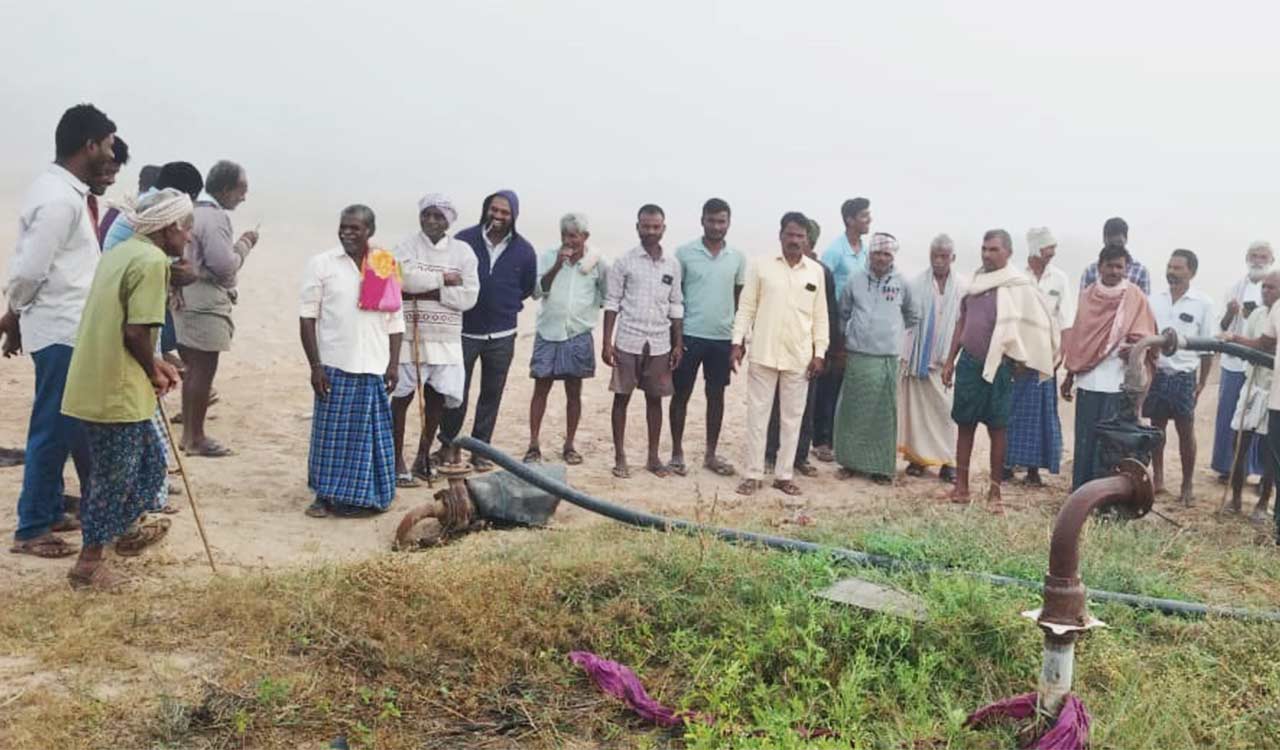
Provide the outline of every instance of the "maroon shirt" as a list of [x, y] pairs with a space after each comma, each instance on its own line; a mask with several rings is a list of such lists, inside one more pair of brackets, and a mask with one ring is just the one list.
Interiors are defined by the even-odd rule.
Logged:
[[985, 362], [991, 342], [997, 315], [997, 289], [992, 289], [977, 295], [966, 295], [961, 302], [961, 311], [964, 321], [964, 325], [960, 332], [960, 341], [963, 350], [980, 362]]

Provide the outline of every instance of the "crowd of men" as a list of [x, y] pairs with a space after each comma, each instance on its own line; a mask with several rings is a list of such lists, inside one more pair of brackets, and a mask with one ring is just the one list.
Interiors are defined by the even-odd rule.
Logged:
[[[900, 456], [910, 478], [937, 469], [942, 501], [970, 502], [972, 453], [980, 424], [991, 442], [988, 508], [1001, 511], [1001, 486], [1021, 470], [1029, 486], [1060, 470], [1062, 441], [1057, 399], [1075, 402], [1074, 488], [1104, 473], [1096, 426], [1122, 409], [1131, 346], [1166, 328], [1274, 352], [1280, 318], [1280, 276], [1269, 244], [1257, 242], [1246, 252], [1247, 275], [1231, 287], [1222, 312], [1194, 284], [1199, 259], [1191, 250], [1174, 250], [1166, 265], [1167, 289], [1152, 295], [1149, 271], [1129, 254], [1127, 223], [1115, 217], [1104, 224], [1102, 249], [1076, 286], [1053, 264], [1057, 243], [1048, 227], [1028, 230], [1026, 269], [1016, 266], [1010, 233], [994, 228], [982, 237], [980, 269], [970, 275], [955, 271], [956, 243], [943, 233], [930, 242], [928, 269], [909, 279], [897, 270], [898, 239], [871, 229], [870, 201], [856, 197], [841, 205], [843, 229], [820, 256], [818, 223], [796, 211], [781, 216], [777, 251], [752, 258], [728, 242], [732, 208], [716, 197], [701, 207], [702, 237], [669, 251], [663, 208], [647, 203], [636, 214], [637, 245], [609, 263], [592, 242], [589, 218], [573, 212], [560, 219], [560, 244], [541, 253], [518, 231], [519, 197], [504, 189], [485, 197], [477, 224], [454, 232], [459, 211], [444, 194], [428, 194], [417, 203], [420, 229], [387, 251], [373, 244], [377, 217], [367, 205], [351, 205], [339, 215], [338, 247], [310, 258], [302, 278], [300, 335], [316, 400], [308, 466], [311, 516], [357, 516], [386, 510], [397, 494], [461, 458], [452, 443], [463, 429], [479, 364], [471, 436], [491, 442], [515, 352], [518, 314], [531, 296], [539, 306], [529, 373], [534, 382], [525, 462], [543, 461], [542, 423], [557, 380], [563, 383], [567, 424], [558, 457], [573, 466], [585, 460], [575, 445], [585, 381], [596, 375], [596, 350], [610, 371], [615, 478], [632, 476], [625, 441], [631, 396], [644, 394], [647, 447], [643, 469], [658, 477], [685, 476], [688, 405], [701, 373], [706, 405], [702, 468], [719, 476], [742, 475], [737, 492], [749, 496], [769, 487], [790, 496], [803, 493], [795, 478], [820, 473], [810, 459], [838, 464], [837, 477], [893, 484]], [[102, 212], [100, 199], [130, 155], [110, 118], [89, 104], [65, 112], [55, 131], [55, 161], [32, 185], [23, 204], [0, 327], [5, 357], [25, 351], [35, 364], [35, 389], [12, 552], [54, 558], [78, 553], [61, 535], [79, 530], [83, 541], [69, 579], [75, 587], [114, 589], [125, 579], [104, 562], [106, 547], [131, 556], [162, 539], [169, 528], [166, 431], [158, 397], [181, 385], [182, 452], [217, 459], [234, 451], [204, 432], [220, 355], [233, 341], [238, 274], [258, 241], [256, 229], [234, 238], [229, 213], [245, 200], [249, 182], [242, 166], [221, 160], [205, 176], [184, 160], [141, 169], [137, 195]], [[1280, 385], [1269, 369], [1223, 356], [1211, 467], [1232, 487], [1231, 510], [1240, 512], [1245, 477], [1263, 476], [1255, 518], [1266, 514], [1280, 442]], [[1152, 350], [1142, 414], [1162, 431], [1173, 421], [1181, 460], [1180, 498], [1190, 504], [1197, 456], [1194, 408], [1212, 373], [1213, 356], [1183, 351], [1168, 356]], [[727, 386], [746, 364], [746, 447], [740, 471], [720, 448]], [[422, 428], [412, 458], [405, 454], [407, 414], [416, 399]], [[80, 480], [79, 508], [69, 505], [61, 476], [70, 456]], [[664, 461], [658, 449], [665, 415], [670, 423], [671, 455]], [[1164, 456], [1157, 452], [1152, 465], [1158, 490], [1164, 490]], [[475, 470], [493, 468], [483, 457], [471, 456]]]

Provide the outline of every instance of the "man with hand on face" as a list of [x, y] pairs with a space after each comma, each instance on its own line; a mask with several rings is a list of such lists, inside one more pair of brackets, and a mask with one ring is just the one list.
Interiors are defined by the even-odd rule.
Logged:
[[781, 255], [751, 264], [735, 318], [731, 352], [734, 371], [742, 363], [749, 340], [746, 476], [737, 489], [738, 494], [752, 495], [762, 488], [769, 416], [776, 392], [779, 404], [779, 438], [773, 488], [792, 496], [802, 493], [793, 480], [793, 464], [810, 381], [821, 374], [829, 337], [824, 267], [806, 255], [810, 225], [803, 213], [789, 212], [782, 217], [780, 233]]
[[730, 223], [730, 207], [725, 201], [714, 197], [704, 204], [701, 218], [703, 238], [678, 248], [676, 255], [681, 267], [685, 313], [683, 322], [684, 350], [680, 365], [673, 375], [675, 393], [670, 405], [672, 459], [668, 467], [680, 477], [687, 473], [683, 452], [683, 438], [687, 406], [695, 385], [699, 367], [703, 369], [706, 401], [706, 446], [703, 467], [721, 476], [732, 476], [735, 472], [734, 466], [716, 454], [724, 413], [724, 393], [730, 381], [730, 353], [733, 322], [746, 271], [746, 256], [725, 242]]
[[161, 437], [151, 422], [160, 396], [180, 382], [177, 370], [157, 355], [156, 346], [166, 306], [170, 257], [180, 257], [191, 237], [193, 204], [188, 196], [171, 188], [151, 195], [140, 202], [132, 219], [135, 234], [101, 259], [86, 303], [61, 407], [63, 414], [83, 422], [93, 458], [93, 492], [81, 502], [82, 547], [78, 561], [68, 575], [72, 588], [113, 589], [127, 583], [127, 578], [104, 565], [105, 547], [115, 540], [117, 554], [133, 555], [163, 539], [170, 525], [167, 519], [142, 520], [148, 502], [163, 490], [168, 472]]
[[[1246, 362], [1236, 357], [1224, 353], [1219, 360], [1221, 369], [1214, 440], [1211, 465], [1222, 483], [1227, 481], [1235, 456], [1235, 432], [1229, 424], [1245, 383]], [[1226, 297], [1226, 310], [1219, 324], [1221, 331], [1229, 335], [1242, 335], [1248, 318], [1261, 302], [1261, 283], [1273, 266], [1274, 256], [1270, 243], [1266, 241], [1255, 241], [1248, 247], [1246, 255], [1247, 273], [1228, 290]], [[1249, 440], [1240, 448], [1249, 456], [1245, 465], [1245, 474], [1261, 474], [1266, 461], [1258, 454], [1265, 448], [1262, 441]]]
[[894, 265], [899, 246], [895, 237], [886, 233], [877, 233], [871, 238], [868, 268], [851, 274], [839, 297], [842, 332], [847, 360], [835, 423], [835, 452], [840, 468], [836, 477], [843, 479], [866, 474], [876, 484], [891, 484], [896, 470], [898, 418], [897, 409], [897, 386], [905, 331], [919, 321], [919, 311], [910, 286]]
[[615, 394], [611, 416], [615, 455], [614, 477], [628, 478], [630, 474], [625, 448], [627, 409], [632, 393], [637, 387], [645, 393], [648, 440], [647, 470], [663, 479], [671, 473], [659, 458], [659, 443], [662, 421], [662, 399], [673, 394], [672, 372], [680, 363], [683, 346], [682, 320], [684, 313], [680, 264], [677, 259], [664, 253], [661, 243], [665, 230], [665, 214], [659, 206], [647, 204], [639, 209], [636, 228], [641, 243], [618, 260], [608, 274], [602, 357], [604, 363], [614, 369], [609, 389]]
[[576, 450], [574, 442], [582, 411], [581, 395], [583, 379], [594, 377], [595, 367], [593, 332], [607, 293], [607, 268], [599, 253], [588, 245], [589, 227], [587, 216], [571, 212], [560, 219], [561, 246], [544, 252], [539, 262], [539, 281], [533, 297], [541, 300], [530, 370], [536, 384], [530, 407], [530, 442], [524, 462], [541, 462], [540, 432], [549, 394], [556, 380], [563, 380], [566, 397], [566, 433], [561, 455], [567, 465], [579, 465], [584, 459]]
[[[471, 437], [487, 443], [492, 442], [507, 377], [513, 359], [517, 329], [517, 317], [523, 306], [523, 301], [532, 295], [537, 283], [537, 256], [533, 247], [516, 229], [520, 208], [518, 196], [512, 190], [502, 190], [485, 197], [480, 223], [459, 232], [455, 238], [469, 245], [477, 258], [480, 289], [475, 305], [463, 314], [462, 341], [465, 379], [462, 404], [445, 411], [441, 427], [441, 452], [436, 455], [437, 461], [459, 460], [458, 451], [446, 450], [461, 432], [465, 421], [473, 373], [478, 360], [480, 367], [480, 382]], [[470, 462], [476, 471], [488, 471], [494, 467], [489, 460], [473, 455]]]
[[970, 463], [978, 423], [986, 425], [991, 444], [988, 510], [1003, 513], [1001, 491], [1006, 443], [1006, 428], [1010, 412], [1014, 374], [1025, 368], [1044, 374], [1053, 372], [1059, 357], [1060, 334], [1044, 296], [1027, 276], [1009, 265], [1013, 247], [1009, 233], [1001, 228], [985, 232], [982, 247], [982, 266], [969, 283], [942, 376], [945, 387], [955, 386], [952, 417], [959, 427], [956, 487], [944, 496], [952, 502], [968, 503], [970, 494]]
[[[1155, 374], [1143, 405], [1143, 415], [1151, 420], [1153, 426], [1164, 432], [1170, 419], [1174, 421], [1178, 434], [1182, 473], [1180, 498], [1184, 505], [1190, 505], [1193, 499], [1192, 486], [1196, 457], [1194, 410], [1212, 369], [1213, 354], [1181, 350], [1171, 356], [1161, 355], [1158, 360]], [[1165, 271], [1169, 289], [1154, 296], [1151, 301], [1159, 332], [1172, 328], [1187, 337], [1209, 338], [1214, 335], [1213, 324], [1212, 299], [1191, 287], [1191, 281], [1198, 269], [1198, 258], [1191, 250], [1174, 250]], [[1153, 472], [1155, 493], [1164, 492], [1164, 466], [1163, 449], [1153, 454]]]
[[388, 251], [369, 247], [376, 228], [374, 212], [365, 205], [349, 205], [341, 214], [338, 234], [341, 246], [312, 257], [305, 270], [301, 294], [300, 332], [303, 349], [311, 369], [310, 381], [315, 395], [308, 468], [308, 485], [316, 497], [305, 513], [310, 517], [353, 516], [385, 511], [395, 498], [396, 486], [393, 426], [388, 395], [394, 391], [399, 381], [399, 358], [405, 325], [401, 308], [392, 312], [362, 309], [359, 305], [366, 261], [373, 272], [387, 279], [398, 269], [394, 256]]
[[[1075, 319], [1063, 343], [1063, 364], [1067, 372], [1060, 389], [1064, 401], [1073, 401], [1073, 388], [1078, 399], [1075, 411], [1075, 434], [1072, 490], [1106, 473], [1111, 467], [1100, 465], [1100, 448], [1096, 428], [1098, 423], [1115, 417], [1123, 402], [1124, 373], [1131, 344], [1156, 332], [1155, 316], [1147, 297], [1138, 286], [1128, 279], [1129, 254], [1123, 247], [1114, 244], [1103, 247], [1098, 260], [1098, 281], [1089, 285], [1080, 295]], [[1157, 352], [1153, 348], [1148, 354], [1153, 360]]]
[[[445, 409], [458, 407], [463, 401], [465, 379], [463, 348], [461, 340], [464, 313], [475, 305], [479, 292], [478, 261], [470, 247], [446, 233], [457, 216], [453, 203], [441, 194], [427, 194], [418, 203], [420, 230], [400, 243], [393, 251], [402, 271], [404, 309], [407, 331], [401, 342], [399, 379], [391, 397], [396, 459], [396, 482], [399, 487], [418, 487], [416, 476], [430, 479], [431, 471], [428, 453]], [[408, 409], [418, 389], [422, 397], [422, 429], [411, 474], [405, 462], [403, 449]]]

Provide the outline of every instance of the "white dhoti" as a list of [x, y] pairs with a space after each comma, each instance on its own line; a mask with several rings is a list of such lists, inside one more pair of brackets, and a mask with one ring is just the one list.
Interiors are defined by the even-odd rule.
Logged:
[[951, 417], [952, 392], [943, 385], [940, 370], [930, 370], [927, 379], [905, 375], [901, 376], [898, 391], [898, 444], [900, 453], [911, 463], [924, 466], [951, 466], [955, 465], [956, 426]]

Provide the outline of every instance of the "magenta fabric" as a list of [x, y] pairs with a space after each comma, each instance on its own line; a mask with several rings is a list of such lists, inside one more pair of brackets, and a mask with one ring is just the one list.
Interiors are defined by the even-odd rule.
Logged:
[[[1090, 717], [1082, 702], [1073, 694], [1068, 694], [1055, 724], [1033, 744], [1027, 746], [1028, 750], [1085, 750], [1088, 743]], [[986, 706], [974, 712], [965, 721], [965, 727], [981, 726], [991, 720], [1005, 718], [1024, 720], [1034, 716], [1037, 706], [1037, 694], [1033, 692], [1012, 697]]]
[[600, 690], [622, 701], [626, 706], [643, 719], [662, 727], [667, 728], [682, 724], [685, 718], [697, 718], [694, 714], [687, 712], [678, 713], [649, 696], [643, 685], [633, 671], [626, 666], [585, 651], [574, 651], [569, 654], [569, 659], [582, 668]]

